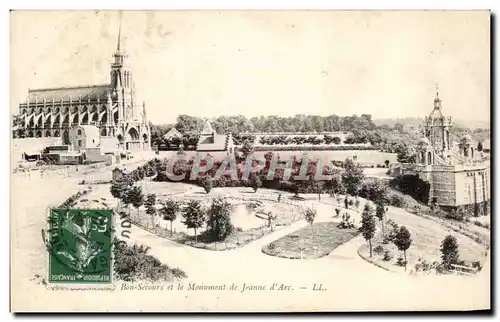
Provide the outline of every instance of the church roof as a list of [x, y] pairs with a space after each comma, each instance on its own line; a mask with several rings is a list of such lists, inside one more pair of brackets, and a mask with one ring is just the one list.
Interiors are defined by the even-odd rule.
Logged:
[[182, 138], [183, 135], [174, 127], [165, 134], [164, 135], [163, 137], [166, 138], [177, 137]]
[[82, 101], [93, 100], [97, 100], [97, 98], [106, 99], [109, 91], [110, 91], [110, 84], [104, 85], [84, 86], [70, 87], [50, 88], [29, 90], [27, 99], [30, 103], [35, 101], [42, 102], [45, 100], [48, 102], [52, 102], [53, 99], [55, 102], [66, 101], [70, 101], [70, 97], [72, 101], [78, 101], [80, 98]]
[[213, 136], [201, 136], [198, 143], [197, 147], [197, 151], [225, 151], [227, 147], [227, 141], [228, 137], [227, 135], [219, 134], [215, 134], [213, 138], [211, 137]]

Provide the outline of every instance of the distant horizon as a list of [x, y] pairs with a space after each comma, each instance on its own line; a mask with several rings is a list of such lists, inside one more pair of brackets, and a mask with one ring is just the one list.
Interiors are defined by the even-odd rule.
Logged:
[[[243, 115], [248, 118], [273, 115], [288, 117], [296, 115], [345, 116], [369, 114], [374, 121], [388, 119], [423, 118], [432, 112], [437, 83], [443, 103], [443, 114], [457, 121], [490, 123], [490, 28], [488, 12], [442, 12], [422, 11], [418, 12], [260, 11], [161, 11], [151, 12], [137, 11], [123, 13], [122, 33], [137, 91], [137, 106], [145, 102], [149, 120], [156, 124], [174, 124], [178, 115], [184, 114], [204, 118], [215, 118], [219, 116]], [[66, 87], [108, 84], [112, 54], [116, 47], [119, 19], [118, 11], [12, 11], [11, 19], [11, 113], [16, 113], [18, 105], [27, 97], [28, 89]]]

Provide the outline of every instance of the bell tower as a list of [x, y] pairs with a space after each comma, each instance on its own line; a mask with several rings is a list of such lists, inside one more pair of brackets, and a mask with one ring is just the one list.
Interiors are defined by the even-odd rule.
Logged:
[[110, 73], [112, 95], [114, 100], [118, 100], [119, 112], [119, 121], [125, 121], [134, 116], [133, 109], [134, 104], [133, 99], [133, 83], [132, 74], [127, 64], [127, 60], [128, 56], [122, 48], [121, 29], [121, 18], [120, 21], [116, 50], [113, 56], [113, 60]]
[[425, 137], [429, 139], [431, 145], [435, 150], [438, 154], [442, 154], [450, 150], [450, 136], [449, 136], [451, 125], [451, 118], [449, 117], [447, 118], [443, 116], [442, 111], [442, 102], [439, 96], [439, 90], [436, 84], [436, 95], [434, 99], [434, 105], [431, 114], [427, 117], [425, 119], [424, 131]]

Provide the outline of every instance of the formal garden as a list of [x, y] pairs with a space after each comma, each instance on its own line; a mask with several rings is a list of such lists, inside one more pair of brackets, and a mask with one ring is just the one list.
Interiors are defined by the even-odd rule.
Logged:
[[[127, 216], [135, 224], [163, 238], [194, 247], [212, 250], [224, 250], [235, 249], [297, 222], [306, 223], [294, 231], [265, 245], [261, 250], [268, 255], [296, 259], [311, 259], [323, 257], [333, 252], [339, 246], [360, 235], [366, 242], [357, 252], [362, 258], [382, 268], [393, 271], [428, 271], [432, 269], [447, 272], [456, 266], [481, 268], [489, 245], [489, 230], [471, 219], [461, 220], [451, 218], [417, 200], [422, 196], [410, 196], [377, 179], [365, 177], [361, 166], [347, 159], [341, 169], [327, 166], [323, 170], [333, 176], [328, 182], [282, 180], [277, 170], [275, 180], [265, 180], [269, 164], [247, 180], [243, 180], [239, 171], [237, 181], [228, 176], [213, 180], [213, 175], [220, 163], [216, 162], [214, 169], [198, 175], [197, 180], [176, 182], [170, 180], [165, 172], [167, 160], [153, 159], [143, 166], [124, 174], [110, 185], [101, 185], [107, 192], [107, 197], [116, 199], [118, 212], [123, 216]], [[193, 161], [186, 158], [173, 167], [176, 172], [186, 171], [189, 178]], [[457, 256], [445, 257], [442, 245], [446, 239], [446, 244], [456, 245]], [[298, 172], [301, 160], [296, 160], [291, 174]], [[308, 169], [308, 173], [316, 173], [313, 162]], [[272, 155], [268, 153], [265, 160], [269, 162]]]

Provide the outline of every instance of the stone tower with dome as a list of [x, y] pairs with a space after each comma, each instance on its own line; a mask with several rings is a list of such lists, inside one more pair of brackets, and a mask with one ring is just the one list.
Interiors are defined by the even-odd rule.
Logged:
[[417, 174], [423, 180], [430, 183], [429, 203], [439, 206], [445, 210], [451, 210], [461, 208], [468, 212], [477, 215], [489, 212], [490, 189], [491, 185], [490, 168], [490, 161], [488, 157], [479, 152], [475, 151], [475, 143], [471, 136], [467, 134], [460, 138], [456, 144], [452, 142], [450, 132], [452, 125], [451, 118], [443, 116], [442, 101], [437, 92], [433, 108], [429, 116], [425, 118], [422, 128], [423, 137], [419, 141], [416, 148], [416, 164], [403, 164], [403, 174]]

